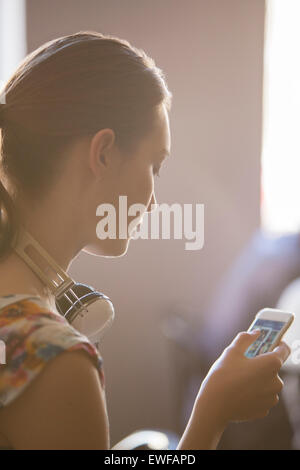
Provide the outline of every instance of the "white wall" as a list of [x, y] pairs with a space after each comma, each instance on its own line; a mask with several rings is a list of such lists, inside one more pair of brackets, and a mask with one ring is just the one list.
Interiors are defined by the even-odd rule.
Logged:
[[91, 284], [111, 297], [117, 310], [115, 324], [104, 340], [102, 350], [105, 363], [108, 408], [110, 416], [112, 444], [132, 431], [142, 427], [170, 427], [175, 423], [174, 400], [176, 391], [172, 389], [172, 371], [167, 343], [161, 334], [160, 323], [162, 316], [168, 312], [178, 309], [185, 315], [192, 311], [201, 316], [205, 314], [205, 305], [222, 273], [259, 223], [262, 76], [263, 56], [264, 0], [259, 0], [154, 0], [150, 1], [140, 0], [27, 0], [28, 47], [30, 51], [49, 39], [81, 30], [90, 29], [123, 37], [150, 54], [165, 72], [174, 98], [170, 121], [172, 138], [172, 156], [156, 183], [158, 202], [205, 203], [205, 246], [200, 252], [184, 251], [184, 240], [139, 240], [132, 242], [127, 256], [117, 259], [101, 259], [81, 253], [72, 265], [70, 273], [75, 279]]

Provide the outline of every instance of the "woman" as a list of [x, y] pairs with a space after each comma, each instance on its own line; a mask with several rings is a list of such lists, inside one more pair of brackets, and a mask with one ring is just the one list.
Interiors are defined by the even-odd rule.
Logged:
[[[50, 41], [28, 55], [5, 86], [5, 102], [0, 107], [0, 126], [2, 130], [1, 192], [2, 214], [1, 220], [0, 307], [0, 339], [4, 339], [7, 350], [7, 360], [0, 370], [0, 446], [18, 449], [110, 449], [110, 442], [102, 358], [94, 347], [58, 314], [44, 285], [10, 247], [17, 232], [19, 220], [65, 271], [81, 250], [100, 256], [120, 256], [125, 254], [131, 237], [144, 214], [132, 224], [127, 238], [99, 238], [96, 233], [97, 222], [96, 209], [101, 203], [112, 203], [118, 213], [119, 195], [127, 195], [127, 206], [140, 202], [148, 212], [155, 206], [154, 178], [170, 150], [169, 113], [172, 95], [168, 89], [162, 72], [146, 54], [123, 40], [95, 32], [84, 31]], [[215, 449], [225, 427], [230, 421], [256, 419], [266, 416], [270, 408], [276, 405], [283, 384], [277, 373], [291, 351], [283, 342], [274, 352], [249, 360], [243, 354], [259, 333], [244, 333], [239, 334], [212, 367], [199, 390], [189, 421], [177, 449]], [[28, 294], [27, 298], [20, 299], [17, 294]]]

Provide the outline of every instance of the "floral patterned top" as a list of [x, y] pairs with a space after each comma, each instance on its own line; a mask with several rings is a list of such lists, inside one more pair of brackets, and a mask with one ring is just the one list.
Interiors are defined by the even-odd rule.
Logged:
[[57, 312], [51, 311], [43, 302], [42, 298], [23, 294], [13, 294], [5, 296], [0, 296], [0, 408], [6, 406], [19, 396], [29, 385], [35, 377], [39, 374], [49, 361], [64, 351], [84, 350], [92, 359], [98, 371], [101, 384], [105, 389], [105, 382], [102, 358], [95, 346], [90, 342], [88, 338], [72, 327], [66, 319]]

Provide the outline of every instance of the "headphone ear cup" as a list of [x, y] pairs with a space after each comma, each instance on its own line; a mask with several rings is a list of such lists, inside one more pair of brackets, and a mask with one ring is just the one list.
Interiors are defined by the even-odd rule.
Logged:
[[84, 316], [79, 315], [72, 321], [71, 325], [83, 334], [89, 338], [92, 343], [98, 343], [102, 338], [106, 332], [112, 325], [114, 318], [114, 311], [113, 304], [108, 300], [104, 298], [98, 297], [93, 302], [88, 305], [87, 310], [83, 315]]
[[89, 286], [81, 283], [75, 283], [72, 287], [67, 290], [64, 294], [55, 300], [57, 309], [68, 321], [72, 319], [75, 314], [79, 311], [86, 302], [88, 298], [93, 298], [96, 294], [93, 293], [97, 292]]
[[56, 306], [58, 311], [66, 318], [69, 323], [81, 333], [88, 337], [91, 341], [97, 343], [112, 324], [115, 315], [113, 305], [111, 301], [108, 297], [89, 286], [81, 283], [76, 283], [58, 299], [56, 299]]

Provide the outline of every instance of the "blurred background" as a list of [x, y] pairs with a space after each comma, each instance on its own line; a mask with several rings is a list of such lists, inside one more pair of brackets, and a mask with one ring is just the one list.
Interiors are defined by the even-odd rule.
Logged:
[[[82, 252], [72, 263], [70, 274], [75, 280], [92, 285], [112, 299], [116, 313], [114, 325], [103, 340], [101, 351], [105, 364], [107, 402], [112, 445], [137, 429], [169, 430], [180, 436], [184, 430], [202, 379], [213, 362], [239, 331], [247, 329], [258, 309], [265, 307], [299, 308], [299, 283], [281, 300], [286, 288], [300, 276], [299, 199], [299, 156], [300, 64], [298, 60], [300, 6], [298, 0], [191, 0], [185, 2], [172, 0], [0, 0], [0, 81], [5, 82], [24, 56], [48, 40], [78, 31], [93, 30], [124, 38], [150, 55], [165, 73], [173, 98], [170, 120], [172, 154], [156, 183], [157, 203], [205, 204], [205, 246], [199, 251], [185, 251], [185, 240], [132, 240], [127, 255], [120, 258], [98, 258]], [[289, 393], [264, 421], [231, 425], [222, 438], [219, 448], [300, 448], [297, 438], [299, 385], [297, 369], [291, 364], [285, 370]], [[290, 341], [298, 336], [297, 322]]]

